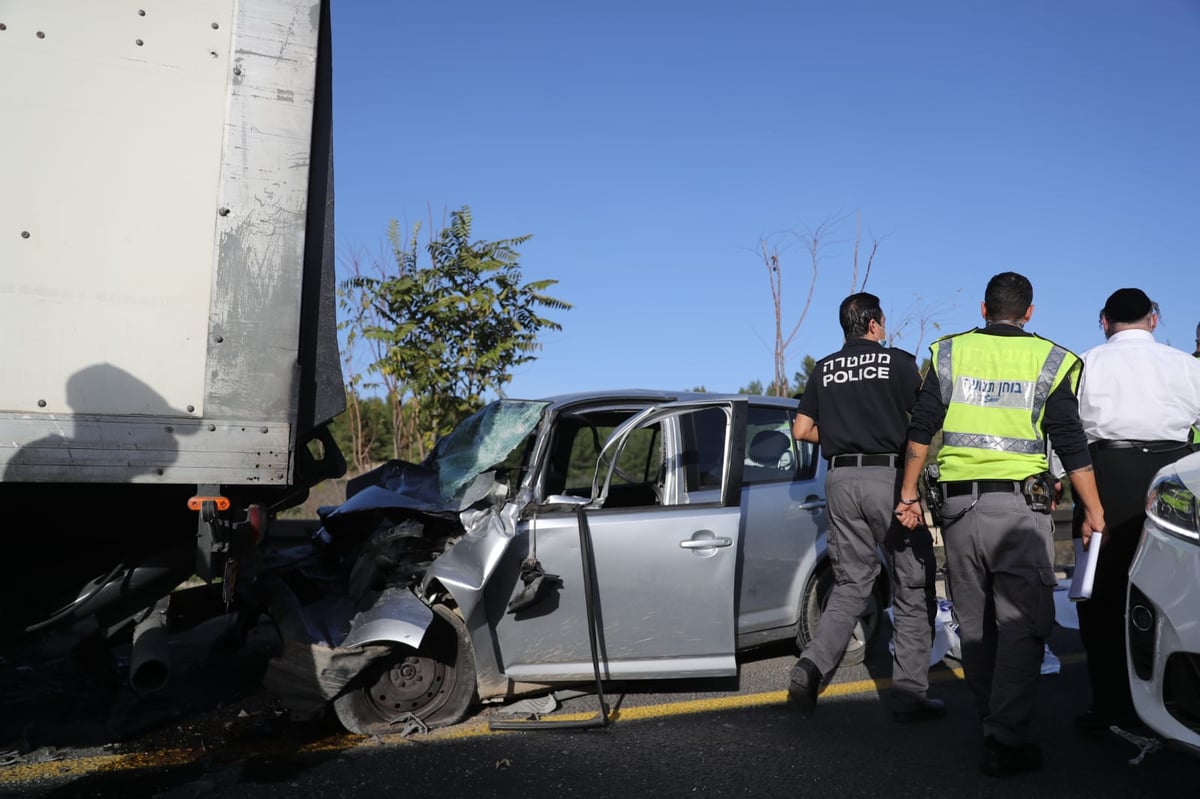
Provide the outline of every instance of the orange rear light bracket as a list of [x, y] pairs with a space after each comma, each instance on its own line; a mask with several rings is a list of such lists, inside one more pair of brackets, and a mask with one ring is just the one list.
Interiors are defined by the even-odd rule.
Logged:
[[204, 502], [213, 502], [217, 511], [227, 511], [231, 506], [230, 500], [226, 497], [222, 496], [194, 496], [188, 499], [187, 506], [190, 510], [197, 511], [203, 510]]

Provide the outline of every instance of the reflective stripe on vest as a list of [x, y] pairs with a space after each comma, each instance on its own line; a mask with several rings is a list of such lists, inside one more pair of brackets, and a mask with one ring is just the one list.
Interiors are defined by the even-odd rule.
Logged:
[[1032, 441], [1020, 439], [978, 434], [956, 433], [945, 433], [943, 439], [944, 446], [949, 446], [999, 451], [1030, 455], [1036, 455], [1045, 453], [1045, 447], [1040, 439]]

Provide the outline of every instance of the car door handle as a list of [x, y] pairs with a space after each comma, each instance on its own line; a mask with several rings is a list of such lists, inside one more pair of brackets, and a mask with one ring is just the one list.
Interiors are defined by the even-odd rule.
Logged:
[[804, 510], [815, 510], [825, 508], [827, 504], [826, 500], [816, 495], [810, 495], [806, 500], [798, 505], [799, 509]]
[[730, 547], [733, 543], [732, 539], [727, 537], [714, 537], [716, 538], [696, 539], [689, 539], [680, 542], [680, 547], [686, 549], [698, 549], [722, 547]]

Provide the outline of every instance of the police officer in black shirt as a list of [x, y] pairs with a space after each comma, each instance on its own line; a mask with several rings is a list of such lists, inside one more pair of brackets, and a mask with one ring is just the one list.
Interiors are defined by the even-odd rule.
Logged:
[[818, 442], [830, 465], [825, 487], [830, 519], [828, 547], [835, 583], [811, 642], [803, 651], [790, 676], [789, 701], [806, 716], [814, 710], [823, 679], [835, 670], [881, 571], [880, 548], [890, 562], [893, 579], [894, 636], [892, 714], [898, 723], [943, 717], [944, 702], [926, 696], [936, 603], [934, 592], [935, 557], [928, 528], [907, 529], [896, 521], [902, 450], [906, 440], [909, 413], [919, 393], [921, 377], [912, 354], [885, 345], [885, 319], [877, 296], [863, 292], [845, 298], [838, 313], [846, 341], [842, 349], [818, 361], [804, 392], [792, 433], [797, 439]]

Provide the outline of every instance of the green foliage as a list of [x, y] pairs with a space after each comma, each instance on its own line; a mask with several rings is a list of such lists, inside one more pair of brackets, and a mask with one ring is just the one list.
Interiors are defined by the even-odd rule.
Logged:
[[785, 382], [782, 386], [776, 385], [774, 381], [769, 385], [764, 387], [763, 383], [758, 380], [753, 380], [746, 386], [739, 388], [737, 393], [751, 395], [791, 396], [797, 393], [802, 393], [816, 367], [816, 359], [807, 354], [802, 361], [802, 370], [795, 372], [790, 383]]
[[[360, 397], [348, 392], [347, 401], [348, 413], [339, 414], [330, 424], [330, 430], [341, 452], [345, 453], [357, 467], [356, 471], [391, 458], [393, 450], [393, 417], [386, 399], [374, 396]], [[360, 433], [356, 436], [353, 427], [357, 424]]]
[[810, 355], [805, 355], [802, 361], [802, 369], [793, 375], [793, 380], [792, 393], [803, 393], [816, 367], [816, 359]]
[[387, 235], [395, 262], [394, 269], [378, 275], [356, 274], [343, 283], [343, 297], [356, 297], [359, 304], [369, 304], [371, 312], [363, 321], [359, 335], [375, 345], [378, 356], [367, 369], [384, 377], [384, 382], [399, 387], [398, 399], [414, 398], [419, 411], [418, 430], [429, 439], [435, 439], [482, 405], [485, 391], [501, 392], [515, 368], [534, 359], [542, 330], [561, 330], [561, 324], [541, 314], [544, 309], [564, 311], [573, 306], [546, 293], [556, 280], [523, 281], [518, 248], [532, 237], [528, 235], [491, 242], [470, 240], [472, 217], [468, 206], [452, 213], [449, 224], [427, 243], [423, 259], [418, 242], [420, 224], [414, 226], [408, 239], [402, 239], [394, 220]]

